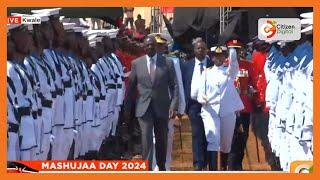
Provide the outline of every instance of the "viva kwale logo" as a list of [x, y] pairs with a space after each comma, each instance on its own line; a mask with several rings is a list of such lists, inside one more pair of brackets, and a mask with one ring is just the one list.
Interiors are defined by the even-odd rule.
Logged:
[[262, 40], [299, 40], [301, 36], [301, 31], [300, 33], [301, 27], [300, 20], [295, 18], [260, 18], [258, 23], [259, 31], [259, 39]]

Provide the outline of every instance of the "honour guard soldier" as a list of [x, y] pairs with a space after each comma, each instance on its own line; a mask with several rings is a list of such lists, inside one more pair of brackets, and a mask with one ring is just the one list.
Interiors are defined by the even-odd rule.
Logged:
[[14, 56], [15, 46], [11, 39], [9, 30], [14, 28], [13, 27], [17, 25], [12, 24], [7, 26], [8, 30], [7, 37], [7, 69], [7, 122], [7, 161], [15, 161], [20, 160], [20, 148], [19, 135], [20, 121], [19, 123], [20, 118], [18, 117], [16, 105], [16, 97], [16, 89], [14, 83], [8, 73], [9, 67], [13, 68], [13, 64], [10, 62], [15, 59]]
[[10, 32], [12, 39], [16, 48], [13, 52], [13, 60], [7, 62], [7, 76], [12, 80], [13, 84], [12, 89], [15, 89], [15, 94], [14, 103], [16, 108], [17, 114], [17, 119], [20, 124], [19, 130], [20, 148], [20, 160], [36, 160], [36, 146], [37, 148], [36, 136], [35, 119], [32, 115], [32, 111], [36, 111], [37, 110], [34, 91], [33, 90], [33, 80], [28, 75], [21, 65], [26, 57], [29, 55], [30, 49], [32, 45], [32, 39], [27, 30], [26, 26], [21, 25], [13, 27]]
[[[52, 101], [52, 97], [51, 92], [53, 89], [53, 83], [52, 78], [47, 67], [44, 63], [42, 58], [44, 45], [44, 41], [40, 27], [42, 25], [33, 25], [33, 37], [34, 42], [33, 51], [31, 55], [24, 60], [24, 66], [28, 72], [29, 76], [32, 76], [35, 82], [34, 90], [37, 95], [38, 114], [36, 123], [37, 127], [37, 142], [38, 146], [37, 153], [37, 159], [42, 160], [48, 160], [48, 154], [50, 147], [50, 140], [51, 136], [50, 133], [46, 133], [48, 128], [51, 132], [52, 120], [51, 121], [52, 115], [48, 115], [48, 111], [51, 112]], [[38, 17], [41, 17], [41, 22], [46, 23], [49, 19], [47, 15], [39, 14]]]
[[91, 69], [94, 75], [94, 77], [95, 83], [99, 91], [95, 91], [95, 96], [96, 96], [95, 100], [96, 104], [95, 106], [98, 107], [98, 111], [96, 111], [95, 115], [96, 123], [97, 129], [98, 127], [97, 134], [98, 138], [96, 143], [93, 144], [93, 149], [94, 147], [96, 151], [100, 151], [102, 143], [105, 138], [108, 124], [108, 111], [107, 106], [108, 108], [108, 103], [106, 99], [107, 93], [107, 88], [105, 85], [107, 84], [105, 75], [100, 63], [100, 61], [104, 54], [103, 49], [103, 48], [100, 43], [95, 43], [95, 47], [96, 63], [91, 66]]
[[[164, 54], [168, 59], [172, 60], [175, 70], [178, 85], [179, 89], [179, 100], [178, 115], [182, 116], [185, 112], [185, 98], [183, 85], [181, 71], [180, 65], [182, 60], [181, 60], [177, 57], [174, 55], [169, 55], [168, 53], [168, 49], [167, 40], [164, 38], [159, 34], [158, 33], [155, 37], [157, 45], [157, 52], [160, 54]], [[178, 124], [177, 123], [178, 116], [175, 117], [170, 119], [169, 118], [168, 129], [168, 141], [167, 146], [166, 167], [166, 171], [170, 171], [171, 164], [172, 158], [172, 153], [174, 134], [174, 124]], [[157, 165], [154, 163], [157, 161], [154, 161], [153, 165]], [[155, 157], [155, 151], [154, 153], [154, 159]]]

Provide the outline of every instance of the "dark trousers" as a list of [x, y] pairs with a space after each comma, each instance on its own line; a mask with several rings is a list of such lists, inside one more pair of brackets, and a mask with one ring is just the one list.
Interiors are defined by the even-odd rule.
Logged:
[[196, 106], [190, 106], [188, 113], [191, 124], [192, 134], [192, 142], [193, 162], [193, 166], [195, 167], [199, 167], [204, 168], [207, 164], [207, 143], [204, 129], [204, 125], [202, 119], [200, 115], [201, 110], [201, 106], [194, 105]]
[[240, 113], [240, 116], [236, 118], [236, 123], [233, 138], [232, 144], [231, 151], [229, 154], [228, 161], [228, 166], [229, 170], [242, 170], [242, 163], [244, 156], [247, 141], [249, 133], [250, 117], [250, 113]]
[[128, 24], [129, 22], [130, 24], [131, 29], [132, 28], [135, 26], [133, 25], [134, 19], [132, 18], [125, 18], [125, 25], [127, 28]]
[[142, 118], [138, 118], [141, 130], [142, 146], [142, 158], [149, 161], [149, 170], [152, 170], [153, 152], [153, 130], [155, 134], [155, 147], [157, 164], [158, 166], [160, 171], [164, 171], [165, 169], [166, 155], [167, 145], [168, 123], [168, 119], [161, 119], [155, 116], [154, 109], [153, 111], [152, 105], [150, 105], [147, 111]]

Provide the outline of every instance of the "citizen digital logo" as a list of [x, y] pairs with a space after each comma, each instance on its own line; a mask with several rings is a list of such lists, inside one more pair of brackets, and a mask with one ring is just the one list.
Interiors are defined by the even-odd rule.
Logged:
[[290, 172], [293, 173], [312, 173], [313, 171], [313, 162], [311, 161], [295, 161], [290, 164]]
[[301, 37], [301, 27], [300, 20], [297, 18], [260, 18], [258, 22], [258, 38], [261, 40], [299, 40]]
[[293, 34], [295, 29], [296, 29], [295, 25], [294, 25], [278, 24], [277, 27], [277, 32], [281, 34]]
[[41, 24], [41, 19], [40, 17], [32, 16], [11, 16], [7, 18], [7, 24]]

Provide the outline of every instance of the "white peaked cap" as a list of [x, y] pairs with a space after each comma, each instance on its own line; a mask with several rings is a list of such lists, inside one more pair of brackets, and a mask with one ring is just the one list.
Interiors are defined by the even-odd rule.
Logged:
[[93, 39], [97, 42], [102, 42], [103, 37], [96, 37]]
[[301, 24], [304, 25], [308, 25], [313, 24], [313, 19], [301, 19]]
[[73, 29], [76, 24], [74, 23], [63, 23], [64, 30], [68, 30]]
[[89, 36], [88, 31], [90, 30], [86, 29], [84, 30], [81, 31], [81, 32], [83, 35], [84, 36], [88, 37]]
[[300, 17], [304, 18], [313, 19], [313, 12], [307, 12], [309, 13], [304, 13], [300, 14]]
[[80, 26], [84, 26], [89, 27], [91, 26], [84, 20], [82, 19], [84, 18], [79, 18]]
[[119, 29], [111, 29], [108, 34], [108, 36], [112, 39], [116, 38], [117, 35], [119, 31]]
[[89, 28], [86, 34], [89, 35], [94, 34], [98, 34], [100, 32], [97, 30], [91, 30]]
[[32, 13], [37, 14], [47, 14], [49, 16], [55, 15], [59, 14], [59, 12], [61, 8], [54, 8], [50, 9], [43, 9], [35, 10], [31, 10]]
[[7, 26], [8, 30], [12, 30], [21, 26], [23, 24], [7, 24]]
[[97, 36], [97, 34], [93, 34], [88, 36], [88, 40], [90, 41], [94, 40]]
[[110, 31], [107, 30], [99, 30], [97, 31], [99, 36], [108, 36], [108, 32]]
[[81, 34], [83, 30], [87, 30], [86, 29], [85, 27], [73, 27], [74, 32], [81, 32]]
[[312, 34], [313, 26], [314, 25], [311, 25], [301, 30], [301, 33]]
[[91, 47], [95, 47], [96, 45], [96, 41], [89, 41], [89, 46]]

